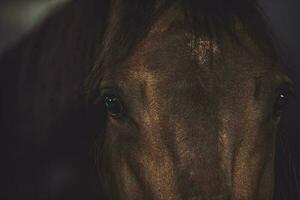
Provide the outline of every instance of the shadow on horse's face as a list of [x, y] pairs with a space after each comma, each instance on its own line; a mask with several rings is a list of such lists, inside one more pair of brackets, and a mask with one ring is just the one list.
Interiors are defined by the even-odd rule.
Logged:
[[137, 45], [131, 55], [123, 62], [106, 69], [101, 84], [101, 91], [108, 109], [108, 117], [104, 153], [105, 159], [104, 170], [108, 176], [107, 183], [114, 198], [119, 199], [158, 199], [162, 200], [173, 199], [260, 199], [264, 200], [272, 198], [274, 145], [275, 132], [279, 118], [273, 108], [278, 95], [278, 90], [288, 79], [279, 69], [275, 62], [264, 54], [240, 23], [236, 20], [236, 34], [243, 43], [242, 45], [237, 42], [225, 31], [212, 38], [208, 38], [205, 34], [196, 35], [184, 25], [182, 12], [174, 7], [165, 13], [160, 18], [152, 27], [142, 42]]

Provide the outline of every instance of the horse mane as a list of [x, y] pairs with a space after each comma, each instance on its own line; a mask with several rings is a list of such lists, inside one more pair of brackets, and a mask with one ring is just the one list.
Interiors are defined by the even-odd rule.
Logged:
[[[25, 106], [31, 109], [37, 106], [46, 110], [48, 114], [52, 112], [50, 107], [59, 102], [62, 110], [67, 99], [73, 94], [81, 95], [80, 90], [83, 84], [84, 80], [93, 64], [93, 62], [97, 56], [98, 44], [102, 39], [106, 24], [107, 12], [109, 5], [108, 1], [97, 1], [91, 0], [85, 1], [75, 0], [51, 16], [47, 21], [27, 35], [17, 44], [9, 49], [1, 55], [1, 101], [3, 110], [7, 108], [4, 103], [11, 104], [11, 100], [16, 101], [13, 110], [25, 111], [21, 107]], [[8, 126], [4, 122], [3, 126]], [[8, 102], [4, 102], [6, 98]], [[44, 102], [40, 102], [42, 98]], [[4, 121], [7, 118], [3, 117]]]
[[[23, 38], [20, 42], [8, 49], [1, 55], [0, 62], [1, 69], [0, 78], [0, 132], [3, 137], [1, 145], [8, 157], [4, 159], [1, 172], [5, 172], [3, 186], [10, 183], [8, 188], [3, 195], [7, 195], [7, 199], [19, 199], [22, 194], [36, 194], [36, 190], [44, 183], [36, 175], [41, 169], [47, 169], [62, 162], [76, 163], [84, 169], [79, 178], [91, 176], [93, 164], [80, 162], [78, 157], [85, 157], [86, 161], [88, 156], [93, 160], [94, 155], [90, 155], [91, 147], [96, 136], [100, 132], [104, 122], [101, 115], [101, 108], [94, 107], [98, 105], [88, 104], [82, 91], [85, 79], [97, 55], [97, 43], [101, 41], [106, 24], [105, 24], [108, 13], [109, 2], [104, 0], [75, 0], [54, 13], [42, 24]], [[27, 191], [29, 186], [22, 186], [34, 180], [41, 181], [32, 191]], [[94, 187], [83, 186], [81, 189], [86, 196], [81, 196], [84, 200]], [[18, 193], [14, 190], [19, 187]]]
[[[204, 31], [211, 37], [220, 30], [227, 30], [238, 43], [239, 41], [234, 32], [233, 18], [238, 17], [256, 40], [258, 45], [270, 56], [276, 60], [278, 57], [276, 53], [276, 42], [263, 14], [255, 0], [188, 0], [184, 1], [176, 0], [133, 0], [128, 3], [122, 3], [120, 7], [120, 20], [109, 51], [101, 53], [102, 43], [112, 8], [109, 0], [74, 0], [62, 9], [53, 14], [48, 20], [25, 37], [16, 45], [5, 52], [0, 59], [1, 72], [0, 77], [1, 84], [0, 89], [0, 132], [5, 134], [7, 138], [3, 146], [7, 152], [40, 150], [46, 144], [38, 141], [43, 141], [47, 138], [61, 149], [74, 137], [80, 138], [83, 132], [91, 132], [97, 135], [104, 125], [104, 118], [100, 118], [102, 108], [96, 111], [92, 105], [87, 104], [85, 96], [86, 84], [89, 90], [93, 91], [101, 79], [102, 66], [106, 57], [112, 57], [117, 62], [127, 57], [143, 38], [151, 26], [160, 15], [174, 3], [181, 3], [185, 10], [187, 22], [193, 26], [196, 33]], [[280, 170], [276, 170], [275, 195], [279, 200], [296, 188], [284, 188], [280, 180], [288, 179], [282, 182], [295, 181], [290, 177], [282, 177]], [[11, 165], [25, 165], [20, 161], [13, 161], [9, 160], [5, 168], [9, 169]], [[285, 153], [277, 155], [277, 163], [284, 158]], [[33, 146], [28, 150], [24, 149], [25, 145]], [[281, 149], [282, 145], [278, 144], [276, 149]], [[218, 29], [211, 29], [212, 25]]]

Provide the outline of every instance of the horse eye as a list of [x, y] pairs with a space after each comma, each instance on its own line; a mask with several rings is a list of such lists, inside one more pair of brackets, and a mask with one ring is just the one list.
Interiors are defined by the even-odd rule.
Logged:
[[285, 109], [288, 102], [288, 100], [289, 92], [285, 90], [281, 90], [283, 91], [280, 91], [274, 106], [274, 115], [276, 116], [280, 116]]
[[111, 116], [116, 118], [121, 117], [124, 113], [124, 108], [122, 103], [120, 99], [117, 97], [113, 95], [107, 95], [106, 97], [105, 95], [104, 101], [107, 111], [109, 112]]

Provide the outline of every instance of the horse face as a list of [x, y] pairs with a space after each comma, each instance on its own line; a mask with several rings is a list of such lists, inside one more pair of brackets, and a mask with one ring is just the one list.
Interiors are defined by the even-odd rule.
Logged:
[[[170, 9], [154, 24], [145, 38], [125, 61], [106, 69], [101, 84], [101, 93], [107, 108], [106, 140], [103, 149], [103, 169], [107, 178], [107, 185], [113, 198], [120, 199], [231, 199], [272, 199], [274, 144], [276, 127], [279, 117], [274, 106], [279, 95], [278, 88], [288, 80], [272, 60], [266, 56], [255, 44], [254, 40], [237, 20], [236, 33], [244, 45], [237, 44], [226, 31], [213, 38], [209, 38], [204, 34], [195, 35], [189, 28], [184, 25], [182, 13], [176, 9]], [[280, 94], [280, 101], [284, 101], [284, 94]]]

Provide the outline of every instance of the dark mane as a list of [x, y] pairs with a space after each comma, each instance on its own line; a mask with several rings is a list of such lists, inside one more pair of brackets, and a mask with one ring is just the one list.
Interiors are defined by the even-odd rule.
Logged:
[[[24, 151], [24, 146], [32, 146], [27, 152], [38, 151], [43, 148], [44, 144], [38, 142], [42, 137], [49, 138], [53, 144], [58, 144], [58, 148], [62, 148], [73, 137], [81, 137], [83, 132], [89, 130], [96, 135], [102, 127], [98, 120], [101, 116], [101, 109], [96, 111], [87, 104], [85, 96], [86, 90], [92, 92], [96, 90], [101, 79], [103, 65], [114, 64], [120, 62], [127, 57], [138, 43], [142, 40], [152, 24], [174, 3], [180, 3], [185, 11], [187, 24], [191, 25], [196, 33], [206, 33], [211, 39], [221, 31], [228, 31], [237, 42], [242, 43], [234, 32], [234, 19], [238, 18], [257, 41], [257, 45], [269, 56], [273, 58], [276, 62], [280, 62], [276, 40], [268, 27], [266, 18], [255, 0], [185, 0], [132, 0], [128, 3], [123, 3], [119, 8], [120, 20], [117, 24], [113, 40], [108, 51], [102, 52], [103, 40], [112, 8], [109, 0], [75, 0], [63, 9], [54, 14], [43, 24], [27, 36], [18, 44], [1, 55], [0, 62], [1, 68], [0, 79], [1, 83], [0, 94], [0, 132], [5, 134], [7, 138], [3, 146], [6, 151]], [[275, 174], [276, 178], [275, 193], [279, 199], [284, 198], [285, 192], [281, 190], [282, 186], [280, 182], [282, 178], [278, 169]], [[11, 165], [23, 165], [22, 161], [9, 160], [3, 168], [8, 170]], [[281, 160], [285, 155], [280, 154], [276, 159]], [[277, 149], [281, 149], [281, 144], [277, 144]], [[22, 174], [18, 174], [13, 178], [18, 181], [17, 176]], [[285, 182], [291, 181], [289, 176]], [[60, 138], [59, 143], [55, 138]], [[289, 193], [294, 189], [289, 188]], [[27, 138], [28, 134], [33, 138]]]
[[[109, 2], [100, 0], [92, 1], [75, 0], [51, 16], [40, 26], [27, 35], [17, 44], [9, 49], [1, 55], [0, 62], [1, 69], [0, 76], [0, 131], [2, 136], [1, 145], [7, 155], [4, 159], [1, 168], [3, 175], [3, 186], [8, 186], [8, 190], [4, 189], [1, 197], [5, 199], [18, 199], [29, 194], [35, 194], [45, 184], [41, 177], [37, 175], [41, 170], [48, 169], [47, 173], [51, 173], [51, 166], [63, 162], [75, 163], [81, 157], [92, 157], [90, 150], [95, 136], [101, 128], [102, 120], [98, 109], [87, 106], [83, 93], [83, 87], [85, 79], [97, 55], [97, 48], [105, 29], [105, 24]], [[75, 164], [85, 170], [80, 176], [91, 176], [91, 162]], [[85, 199], [94, 186], [90, 188], [82, 188], [84, 196], [75, 198]], [[28, 184], [29, 180], [36, 180], [38, 184], [32, 188]], [[96, 172], [93, 176], [97, 177]]]

